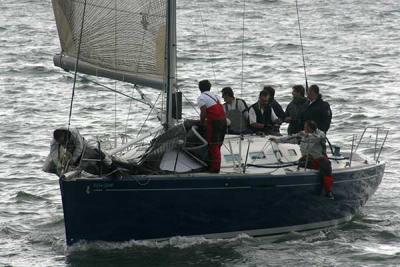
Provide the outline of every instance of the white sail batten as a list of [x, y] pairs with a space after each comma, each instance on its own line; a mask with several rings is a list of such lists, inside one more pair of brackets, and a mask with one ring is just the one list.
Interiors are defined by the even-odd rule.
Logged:
[[[67, 70], [75, 70], [75, 64], [79, 43], [81, 43], [78, 68], [78, 72], [124, 81], [159, 89], [163, 89], [163, 84], [165, 67], [166, 11], [167, 0], [86, 0], [85, 22], [81, 30], [81, 25], [85, 0], [52, 0], [53, 7], [59, 35], [62, 52], [54, 58], [55, 65]], [[79, 38], [82, 29], [82, 39]]]

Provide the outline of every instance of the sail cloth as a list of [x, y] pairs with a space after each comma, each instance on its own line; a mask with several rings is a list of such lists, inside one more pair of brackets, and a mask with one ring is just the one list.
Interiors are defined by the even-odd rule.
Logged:
[[166, 9], [168, 0], [86, 0], [86, 5], [83, 28], [82, 28], [82, 19], [84, 12], [85, 0], [52, 0], [53, 6], [62, 52], [54, 57], [55, 65], [67, 70], [75, 70], [76, 59], [79, 45], [81, 29], [82, 35], [78, 67], [78, 72], [124, 81], [159, 89], [163, 89], [163, 79], [165, 64]]

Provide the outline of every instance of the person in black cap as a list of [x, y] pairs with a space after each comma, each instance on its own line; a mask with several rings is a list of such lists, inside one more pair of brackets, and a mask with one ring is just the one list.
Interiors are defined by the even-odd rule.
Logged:
[[222, 92], [222, 97], [226, 103], [223, 104], [225, 113], [230, 122], [229, 128], [228, 129], [228, 133], [235, 134], [239, 134], [248, 132], [248, 107], [245, 101], [239, 98], [235, 98], [233, 91], [231, 87], [224, 87], [221, 92]]

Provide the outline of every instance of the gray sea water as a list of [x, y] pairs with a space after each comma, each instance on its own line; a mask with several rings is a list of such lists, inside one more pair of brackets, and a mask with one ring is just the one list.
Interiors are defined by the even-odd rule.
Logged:
[[[261, 238], [252, 238], [244, 235], [228, 240], [208, 240], [201, 238], [176, 238], [163, 242], [138, 242], [81, 244], [68, 249], [65, 244], [63, 215], [57, 177], [41, 172], [41, 166], [48, 152], [52, 129], [67, 125], [73, 76], [53, 66], [52, 57], [60, 48], [50, 0], [0, 0], [0, 239], [0, 266], [285, 266], [400, 266], [400, 89], [400, 0], [299, 0], [305, 56], [309, 82], [318, 84], [325, 98], [332, 106], [334, 117], [329, 135], [332, 140], [348, 148], [353, 133], [373, 124], [391, 129], [387, 145], [381, 157], [387, 164], [383, 182], [378, 190], [359, 215], [350, 223], [318, 232], [302, 234], [294, 233], [274, 242]], [[239, 0], [178, 1], [178, 75], [180, 87], [185, 96], [185, 116], [197, 116], [190, 103], [195, 102], [198, 92], [196, 86], [197, 80], [209, 78], [218, 90], [224, 86], [232, 86], [237, 94], [250, 103], [255, 102], [259, 91], [265, 83], [276, 87], [276, 98], [285, 108], [290, 99], [291, 85], [305, 83], [297, 27], [295, 0], [257, 0], [244, 2]], [[149, 112], [147, 107], [107, 91], [93, 84], [86, 78], [79, 78], [73, 108], [72, 125], [88, 138], [99, 133], [109, 133], [112, 140], [115, 132], [136, 135]], [[132, 94], [132, 86], [103, 79], [99, 81], [128, 94]], [[142, 132], [157, 126], [158, 122], [147, 122]], [[159, 92], [149, 90], [148, 95], [155, 100]]]

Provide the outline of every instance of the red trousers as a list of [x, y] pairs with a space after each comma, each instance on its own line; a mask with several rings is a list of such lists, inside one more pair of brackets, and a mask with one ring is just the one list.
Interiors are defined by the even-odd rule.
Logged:
[[325, 192], [332, 192], [333, 188], [333, 180], [332, 173], [331, 164], [328, 158], [324, 157], [322, 157], [317, 159], [313, 159], [311, 163], [311, 168], [314, 169], [319, 170], [323, 180], [323, 185]]
[[220, 170], [221, 160], [221, 156], [220, 149], [223, 143], [224, 137], [226, 130], [226, 120], [224, 110], [221, 104], [217, 103], [217, 104], [207, 108], [207, 139], [209, 151], [209, 171], [211, 172], [218, 173]]
[[221, 164], [221, 156], [220, 149], [222, 145], [220, 144], [212, 144], [208, 146], [209, 148], [209, 154], [210, 158], [209, 169], [210, 172], [219, 173]]

